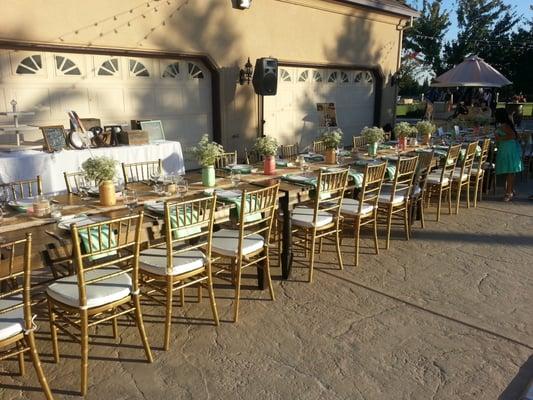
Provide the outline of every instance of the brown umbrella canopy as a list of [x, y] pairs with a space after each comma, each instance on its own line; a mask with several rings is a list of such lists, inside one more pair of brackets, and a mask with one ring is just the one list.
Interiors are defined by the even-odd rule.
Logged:
[[501, 87], [512, 83], [498, 71], [478, 56], [470, 56], [461, 63], [452, 69], [437, 77], [431, 87]]

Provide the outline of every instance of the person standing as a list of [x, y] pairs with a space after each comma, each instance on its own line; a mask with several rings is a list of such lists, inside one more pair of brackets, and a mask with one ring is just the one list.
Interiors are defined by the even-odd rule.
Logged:
[[514, 187], [515, 174], [522, 171], [523, 167], [522, 162], [520, 145], [517, 139], [517, 133], [513, 122], [506, 111], [503, 109], [497, 109], [495, 113], [495, 119], [496, 125], [495, 138], [497, 142], [496, 171], [496, 175], [506, 175], [506, 180], [505, 195], [503, 199], [506, 202], [511, 201], [515, 194]]
[[434, 102], [438, 100], [438, 93], [436, 89], [434, 88], [430, 88], [430, 89], [425, 96], [426, 103], [426, 107], [424, 117], [425, 120], [431, 121], [433, 117]]

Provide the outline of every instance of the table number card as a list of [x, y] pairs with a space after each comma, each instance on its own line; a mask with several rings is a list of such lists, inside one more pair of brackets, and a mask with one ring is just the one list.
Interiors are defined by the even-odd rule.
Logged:
[[42, 132], [45, 144], [44, 147], [45, 151], [52, 152], [59, 151], [63, 149], [67, 146], [63, 125], [59, 125], [55, 126], [48, 126], [40, 127]]

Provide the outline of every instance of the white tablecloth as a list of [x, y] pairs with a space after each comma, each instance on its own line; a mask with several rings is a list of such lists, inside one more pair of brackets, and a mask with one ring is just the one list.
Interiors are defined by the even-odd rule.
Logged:
[[54, 153], [48, 153], [33, 150], [13, 153], [0, 153], [0, 184], [25, 179], [30, 179], [40, 175], [42, 179], [44, 193], [62, 192], [66, 190], [63, 172], [73, 172], [78, 171], [85, 160], [93, 156], [105, 156], [110, 157], [118, 161], [117, 168], [117, 178], [122, 179], [121, 162], [129, 163], [162, 159], [163, 168], [166, 173], [185, 173], [182, 150], [179, 142], [171, 141], [166, 141], [161, 143], [145, 145], [112, 147], [80, 150], [65, 150]]

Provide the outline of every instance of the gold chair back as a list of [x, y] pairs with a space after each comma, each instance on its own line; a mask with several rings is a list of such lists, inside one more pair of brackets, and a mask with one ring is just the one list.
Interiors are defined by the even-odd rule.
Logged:
[[366, 147], [368, 143], [367, 142], [366, 138], [362, 136], [353, 136], [352, 141], [353, 150], [354, 149], [361, 149]]
[[364, 205], [372, 205], [376, 210], [386, 170], [387, 162], [377, 164], [367, 164], [364, 171], [363, 181], [359, 196], [359, 203], [358, 214], [362, 215], [362, 209]]
[[163, 172], [162, 165], [162, 161], [163, 160], [159, 159], [154, 161], [148, 161], [132, 163], [122, 163], [122, 167], [124, 182], [125, 186], [129, 183], [140, 182], [150, 182], [151, 176], [155, 173], [161, 174]]
[[[86, 179], [83, 172], [73, 172], [69, 173], [64, 171], [64, 178], [68, 194], [79, 193], [79, 187], [85, 183]], [[95, 186], [95, 181], [90, 181], [88, 182], [91, 186]]]
[[413, 179], [416, 171], [418, 160], [418, 156], [411, 157], [399, 158], [396, 167], [395, 177], [392, 183], [392, 188], [390, 194], [390, 204], [397, 204], [392, 200], [397, 196], [403, 196], [406, 203], [411, 194], [413, 186]]
[[471, 172], [476, 155], [477, 145], [478, 147], [478, 142], [476, 141], [477, 142], [472, 142], [468, 144], [463, 161], [461, 166], [460, 175], [461, 177], [464, 173], [465, 174], [469, 177], [470, 177]]
[[7, 188], [7, 193], [11, 200], [18, 200], [42, 194], [42, 181], [40, 176], [35, 177], [34, 179], [20, 180], [3, 184], [4, 187]]
[[263, 160], [263, 156], [258, 153], [257, 151], [253, 150], [249, 150], [245, 148], [245, 152], [246, 162], [248, 164], [255, 164], [260, 162]]
[[293, 144], [289, 145], [281, 145], [280, 148], [280, 154], [283, 159], [289, 160], [294, 159], [298, 156], [299, 152], [298, 144]]
[[430, 171], [433, 160], [434, 155], [434, 151], [429, 152], [420, 152], [418, 155], [418, 163], [414, 180], [414, 185], [418, 185], [420, 192], [421, 196], [424, 192], [426, 187], [427, 178]]
[[461, 145], [453, 145], [455, 146], [450, 146], [442, 168], [441, 175], [441, 181], [442, 183], [446, 177], [451, 184], [453, 175], [460, 153]]
[[320, 140], [316, 141], [313, 141], [313, 152], [316, 153], [322, 154], [326, 152], [326, 146], [324, 141]]
[[[140, 238], [143, 215], [142, 211], [137, 214], [129, 216], [102, 221], [82, 226], [71, 224], [71, 232], [73, 247], [73, 258], [75, 263], [79, 293], [80, 308], [87, 307], [86, 286], [119, 275], [130, 273], [132, 281], [132, 289], [134, 293], [138, 293], [138, 260], [140, 248]], [[85, 279], [85, 273], [111, 266], [121, 266], [121, 271], [105, 274], [98, 274], [97, 278]]]
[[235, 152], [230, 152], [224, 153], [220, 155], [215, 158], [215, 167], [216, 169], [220, 169], [232, 164], [236, 164], [237, 162], [237, 151], [233, 151]]
[[316, 227], [319, 211], [328, 212], [334, 214], [336, 223], [338, 222], [340, 213], [341, 204], [346, 188], [348, 176], [348, 170], [344, 170], [336, 172], [325, 172], [321, 170], [318, 175], [316, 197], [314, 210], [313, 223]]
[[206, 268], [211, 275], [211, 245], [215, 212], [216, 208], [216, 193], [211, 196], [197, 199], [182, 201], [169, 201], [165, 203], [165, 209], [164, 214], [166, 235], [167, 257], [167, 274], [172, 276], [173, 262], [173, 257], [177, 257], [185, 252], [202, 248], [206, 258]]

